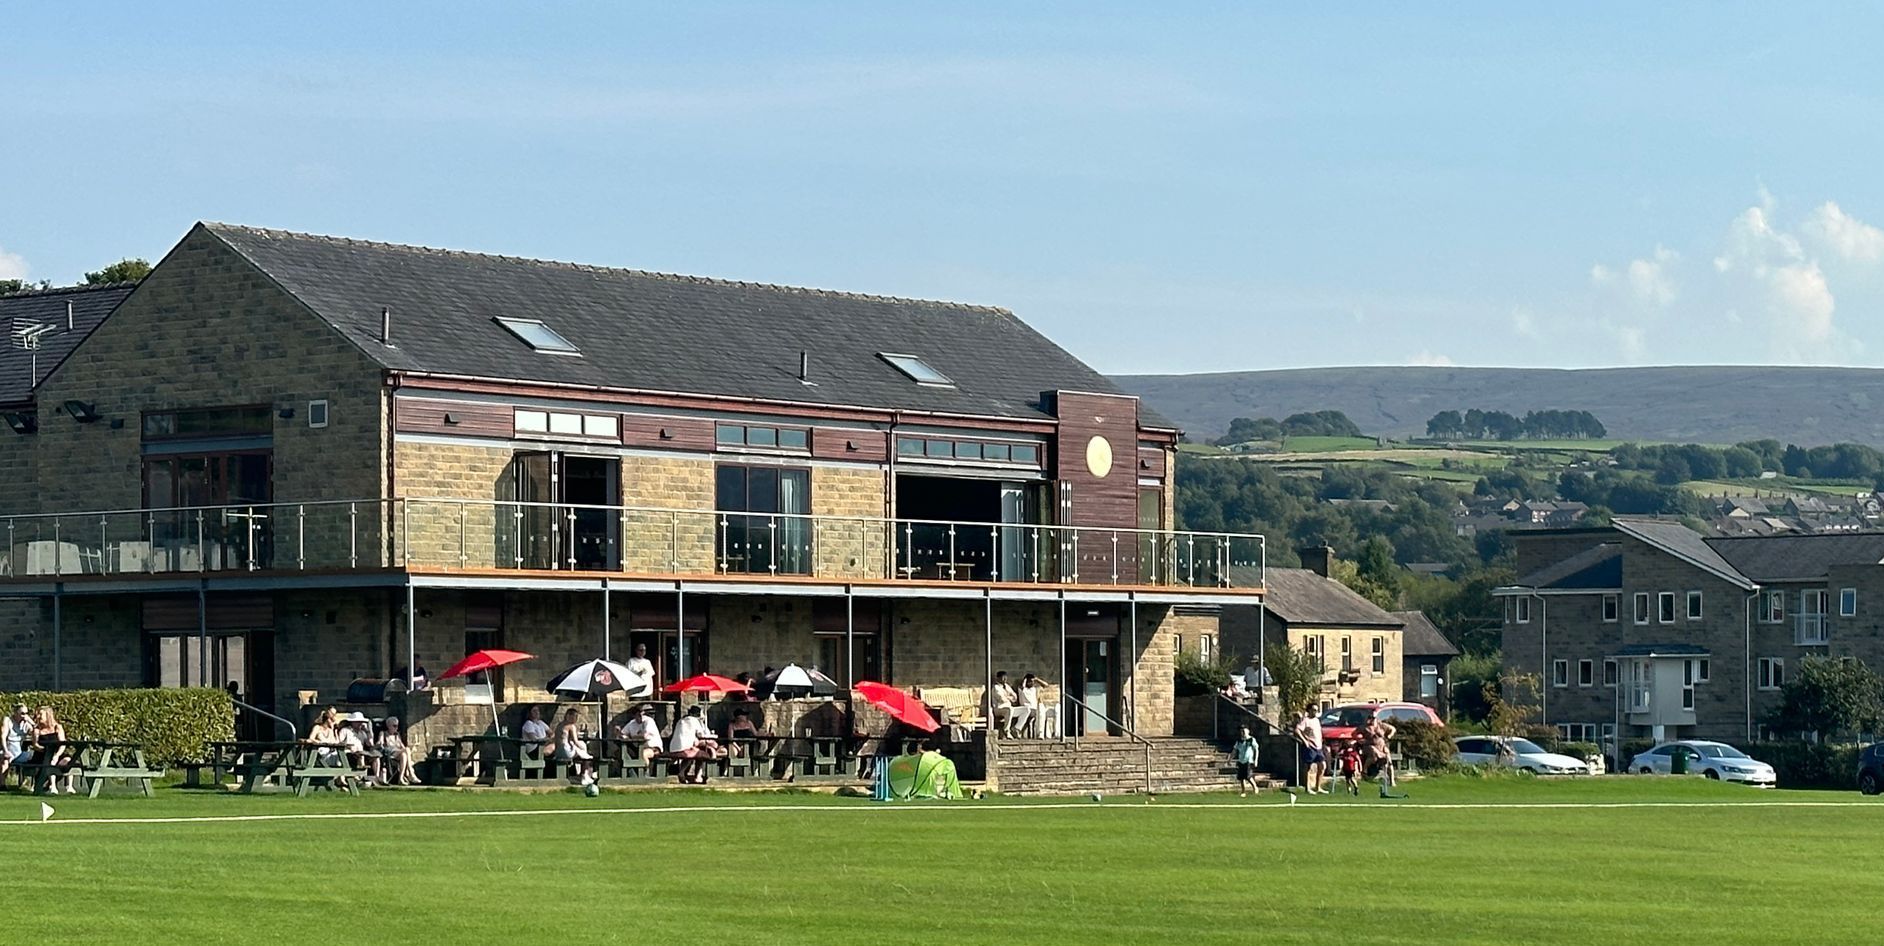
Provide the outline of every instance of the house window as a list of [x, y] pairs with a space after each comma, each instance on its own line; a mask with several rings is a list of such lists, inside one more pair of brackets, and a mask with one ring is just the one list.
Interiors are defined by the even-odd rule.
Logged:
[[1762, 619], [1765, 623], [1784, 623], [1786, 611], [1785, 604], [1785, 593], [1781, 591], [1770, 591], [1765, 596], [1766, 606], [1763, 610]]
[[1568, 660], [1559, 659], [1552, 662], [1552, 687], [1568, 687], [1569, 669]]
[[1594, 742], [1596, 738], [1597, 728], [1595, 724], [1581, 723], [1559, 723], [1558, 730], [1561, 738], [1566, 741], [1577, 742]]
[[807, 574], [811, 573], [808, 470], [722, 464], [716, 470], [716, 510], [721, 514], [717, 524], [718, 564], [722, 572], [749, 573]]
[[1578, 663], [1578, 686], [1583, 687], [1589, 687], [1594, 685], [1594, 662], [1589, 659], [1580, 659]]
[[1650, 620], [1649, 607], [1649, 595], [1645, 592], [1638, 592], [1633, 595], [1633, 620], [1635, 624], [1642, 625], [1648, 624]]
[[1016, 464], [1038, 468], [1040, 457], [1039, 445], [1031, 443], [994, 442], [914, 437], [897, 437], [896, 452], [901, 457], [1000, 464]]
[[1701, 658], [1693, 662], [1695, 667], [1694, 674], [1695, 682], [1700, 683], [1707, 683], [1711, 678], [1711, 660], [1708, 658]]
[[1384, 638], [1376, 636], [1371, 641], [1371, 671], [1376, 674], [1381, 674], [1385, 672]]
[[612, 415], [588, 415], [570, 412], [515, 410], [513, 416], [514, 431], [520, 434], [542, 434], [558, 437], [619, 441], [619, 417]]
[[878, 357], [917, 383], [923, 385], [943, 387], [954, 387], [953, 381], [915, 355], [891, 353], [879, 353]]
[[1763, 657], [1758, 659], [1757, 670], [1757, 688], [1761, 690], [1778, 690], [1784, 687], [1784, 658]]
[[1206, 634], [1199, 637], [1199, 656], [1204, 663], [1208, 663], [1212, 661], [1214, 648], [1214, 638], [1210, 635]]
[[1602, 621], [1606, 623], [1616, 623], [1619, 618], [1619, 595], [1603, 595], [1602, 600]]
[[1688, 591], [1686, 599], [1688, 620], [1701, 620], [1703, 616], [1703, 596], [1701, 591]]
[[317, 399], [308, 401], [307, 410], [308, 427], [315, 429], [326, 428], [329, 422], [329, 402], [324, 399]]
[[1352, 638], [1345, 636], [1341, 638], [1341, 668], [1343, 672], [1353, 671], [1352, 644]]
[[1516, 623], [1521, 624], [1525, 624], [1529, 623], [1531, 614], [1530, 607], [1531, 601], [1529, 597], [1520, 597], [1515, 600]]
[[1842, 588], [1839, 594], [1839, 614], [1843, 617], [1852, 617], [1856, 615], [1857, 605], [1857, 588]]
[[1693, 710], [1695, 706], [1695, 697], [1693, 685], [1683, 686], [1682, 693], [1682, 709], [1687, 710]]
[[1659, 592], [1657, 599], [1657, 617], [1660, 624], [1672, 624], [1675, 620], [1676, 614], [1675, 595], [1671, 592]]
[[189, 409], [142, 414], [142, 439], [146, 441], [176, 439], [217, 439], [234, 437], [271, 435], [273, 431], [272, 409], [267, 405]]
[[1304, 651], [1325, 667], [1325, 650], [1324, 637], [1317, 635], [1311, 635], [1304, 638]]
[[496, 322], [538, 352], [562, 355], [580, 355], [579, 348], [540, 320], [497, 317]]
[[808, 451], [808, 431], [804, 428], [751, 425], [719, 424], [716, 428], [716, 444], [720, 446], [757, 448], [767, 450]]
[[1617, 660], [1606, 657], [1603, 661], [1603, 685], [1607, 687], [1613, 687], [1617, 685], [1619, 676]]

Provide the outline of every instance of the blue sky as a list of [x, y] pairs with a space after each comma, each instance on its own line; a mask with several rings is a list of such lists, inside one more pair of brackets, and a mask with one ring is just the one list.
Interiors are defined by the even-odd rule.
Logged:
[[156, 259], [197, 219], [685, 273], [1005, 305], [1106, 372], [1179, 372], [1349, 364], [1590, 365], [1689, 363], [1884, 364], [1884, 93], [1874, 53], [1884, 13], [1847, 6], [1694, 4], [1454, 7], [1442, 18], [1394, 4], [1310, 15], [1232, 4], [753, 5], [175, 4], [12, 4], [0, 11], [0, 274], [63, 282], [126, 254]]

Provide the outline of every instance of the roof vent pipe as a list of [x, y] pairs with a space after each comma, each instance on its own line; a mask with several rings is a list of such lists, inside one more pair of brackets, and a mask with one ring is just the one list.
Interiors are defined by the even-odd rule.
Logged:
[[809, 351], [801, 351], [800, 364], [798, 378], [801, 382], [809, 382]]
[[75, 330], [75, 321], [74, 306], [72, 302], [68, 300], [66, 308], [67, 322], [66, 330], [69, 332]]
[[382, 306], [380, 340], [382, 344], [388, 347], [394, 347], [391, 337], [392, 329], [392, 318], [390, 306]]

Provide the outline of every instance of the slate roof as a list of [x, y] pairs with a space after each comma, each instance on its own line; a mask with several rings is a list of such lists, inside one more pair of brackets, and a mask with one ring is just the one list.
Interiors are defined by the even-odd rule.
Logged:
[[[488, 255], [208, 223], [198, 225], [239, 253], [388, 369], [508, 380], [961, 415], [1043, 419], [1042, 391], [1121, 393], [1111, 382], [1004, 309], [818, 290]], [[581, 358], [538, 353], [492, 320], [499, 316], [541, 320], [581, 349]], [[956, 383], [953, 388], [918, 385], [876, 356], [884, 352], [916, 355]], [[394, 348], [379, 342], [382, 306], [392, 308]], [[1174, 426], [1140, 404], [1141, 425], [1165, 428]], [[809, 351], [811, 386], [798, 381], [800, 351]]]
[[[23, 401], [136, 286], [134, 281], [104, 285], [47, 289], [0, 296], [0, 329], [6, 337], [0, 341], [0, 404]], [[40, 336], [36, 374], [34, 370], [33, 352], [20, 348], [13, 338], [14, 329], [28, 323], [54, 326], [53, 330]], [[72, 328], [66, 329], [68, 302], [71, 308]]]
[[1430, 620], [1420, 611], [1388, 611], [1391, 616], [1404, 624], [1402, 644], [1403, 655], [1407, 657], [1420, 656], [1457, 656], [1460, 652]]
[[1620, 543], [1602, 543], [1540, 569], [1517, 580], [1514, 585], [1526, 588], [1540, 589], [1617, 589], [1622, 584], [1622, 551]]
[[1269, 613], [1292, 625], [1400, 628], [1403, 622], [1337, 581], [1323, 577], [1308, 569], [1269, 567], [1266, 573], [1265, 605]]
[[1736, 585], [1750, 590], [1754, 583], [1714, 550], [1705, 539], [1681, 523], [1659, 520], [1618, 518], [1612, 521], [1617, 530], [1683, 559]]
[[1757, 582], [1793, 582], [1823, 579], [1832, 565], [1884, 563], [1884, 532], [1843, 533], [1710, 538], [1703, 541], [1741, 573]]

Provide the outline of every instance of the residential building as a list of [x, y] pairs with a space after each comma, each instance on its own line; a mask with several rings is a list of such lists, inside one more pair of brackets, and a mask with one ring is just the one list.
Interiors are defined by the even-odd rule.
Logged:
[[1884, 667], [1884, 533], [1800, 534], [1706, 538], [1675, 522], [1618, 517], [1609, 527], [1530, 532], [1517, 535], [1519, 580], [1494, 592], [1503, 605], [1503, 653], [1507, 666], [1540, 680], [1539, 717], [1569, 738], [1615, 744], [1630, 739], [1707, 738], [1740, 741], [1757, 738], [1763, 720], [1777, 705], [1787, 674], [1806, 656], [1851, 656]]
[[1388, 615], [1402, 622], [1402, 699], [1409, 702], [1418, 702], [1433, 708], [1442, 718], [1449, 718], [1450, 704], [1447, 698], [1450, 662], [1461, 652], [1421, 611], [1392, 611]]
[[1318, 547], [1297, 550], [1305, 568], [1268, 568], [1265, 573], [1266, 591], [1262, 607], [1234, 606], [1222, 609], [1222, 648], [1241, 658], [1265, 652], [1268, 646], [1281, 642], [1320, 657], [1325, 670], [1319, 700], [1324, 705], [1349, 702], [1390, 701], [1402, 699], [1403, 646], [1401, 634], [1404, 622], [1332, 577], [1334, 549]]
[[1218, 606], [1261, 601], [1262, 538], [1173, 530], [1174, 427], [1005, 310], [454, 252], [216, 224], [197, 224], [136, 288], [33, 295], [0, 304], [37, 321], [64, 299], [102, 311], [56, 367], [43, 358], [30, 389], [0, 388], [20, 422], [1, 451], [0, 688], [233, 685], [248, 703], [283, 716], [305, 699], [338, 700], [355, 678], [403, 677], [417, 663], [435, 674], [469, 650], [500, 645], [537, 655], [529, 666], [491, 675], [498, 702], [538, 699], [549, 674], [581, 660], [645, 645], [661, 679], [802, 663], [846, 682], [875, 678], [973, 705], [994, 669], [1041, 674], [1068, 730], [1169, 733], [1174, 643], [1181, 634], [1215, 634]]

